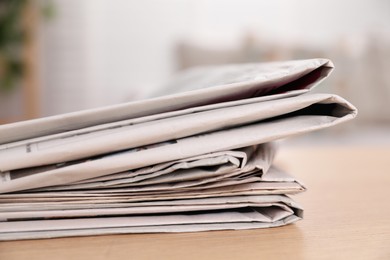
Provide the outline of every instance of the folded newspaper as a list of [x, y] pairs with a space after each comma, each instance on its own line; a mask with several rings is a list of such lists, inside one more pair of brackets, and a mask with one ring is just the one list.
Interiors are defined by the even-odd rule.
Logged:
[[302, 219], [303, 209], [288, 196], [304, 190], [303, 184], [273, 164], [276, 148], [272, 141], [332, 126], [354, 118], [358, 112], [350, 103], [338, 96], [330, 94], [311, 94], [310, 90], [327, 77], [334, 67], [326, 58], [295, 61], [232, 65], [197, 68], [181, 73], [166, 89], [173, 94], [139, 101], [4, 125], [0, 125], [0, 240], [9, 240], [128, 233], [169, 232], [189, 232], [210, 230], [263, 228], [281, 226]]

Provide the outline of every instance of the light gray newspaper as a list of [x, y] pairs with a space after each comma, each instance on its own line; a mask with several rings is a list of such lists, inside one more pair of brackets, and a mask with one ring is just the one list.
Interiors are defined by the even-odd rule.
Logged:
[[271, 99], [270, 95], [280, 98], [306, 92], [328, 76], [334, 66], [328, 59], [312, 59], [306, 60], [266, 63], [230, 65], [194, 69], [179, 76], [166, 88], [172, 88], [175, 93], [155, 98], [100, 108], [65, 114], [39, 119], [20, 122], [1, 126], [0, 133], [0, 143], [7, 143], [69, 131], [102, 124], [143, 117], [157, 115], [161, 113], [175, 111], [207, 105], [211, 105], [263, 96], [265, 100]]
[[260, 102], [210, 110], [141, 123], [136, 124], [130, 123], [126, 126], [112, 128], [82, 134], [76, 133], [67, 137], [62, 136], [50, 140], [32, 141], [26, 144], [0, 149], [0, 171], [6, 171], [21, 168], [31, 167], [81, 159], [109, 152], [113, 152], [192, 136], [259, 122], [272, 118], [283, 116], [290, 113], [297, 112], [292, 117], [313, 115], [318, 116], [331, 116], [342, 119], [352, 113], [353, 108], [344, 100], [334, 95], [321, 94], [292, 97], [264, 102]]
[[[67, 219], [39, 220], [32, 220], [8, 222], [0, 222], [0, 228], [1, 232], [0, 240], [6, 240], [27, 239], [93, 235], [132, 233], [180, 232], [189, 232], [215, 230], [259, 228], [274, 227], [287, 224], [298, 220], [302, 218], [302, 208], [287, 196], [281, 195], [270, 195], [268, 196], [236, 196], [232, 198], [226, 197], [220, 200], [215, 200], [210, 204], [202, 205], [201, 210], [190, 214], [176, 211], [170, 214], [158, 214], [139, 216], [141, 215], [129, 215], [125, 217], [89, 218], [76, 219], [72, 218]], [[161, 211], [162, 207], [155, 207], [151, 209], [155, 209]], [[204, 212], [203, 208], [210, 209]], [[185, 206], [177, 206], [178, 209]]]
[[[0, 240], [26, 239], [71, 236], [102, 234], [130, 233], [149, 232], [183, 232], [228, 229], [265, 228], [287, 224], [302, 218], [302, 208], [288, 197], [278, 194], [294, 194], [305, 190], [304, 186], [294, 178], [272, 165], [276, 147], [269, 143], [230, 151], [218, 152], [143, 168], [133, 171], [94, 179], [65, 186], [15, 193], [3, 194], [0, 198], [0, 234]], [[104, 184], [123, 179], [128, 179], [122, 183], [139, 185], [119, 187]], [[164, 189], [156, 189], [147, 183], [168, 184]], [[93, 185], [80, 189], [73, 185]], [[141, 191], [136, 187], [147, 187], [146, 192]], [[190, 170], [190, 177], [182, 171]], [[141, 177], [134, 183], [136, 177]], [[210, 181], [201, 181], [214, 178]], [[196, 181], [190, 185], [187, 183]]]
[[276, 150], [272, 141], [332, 126], [354, 118], [357, 113], [356, 108], [341, 97], [330, 94], [310, 94], [310, 90], [327, 77], [333, 68], [332, 62], [325, 59], [252, 64], [229, 65], [193, 69], [178, 76], [167, 88], [172, 94], [145, 100], [0, 126], [0, 222], [0, 240], [125, 233], [154, 232], [179, 232], [270, 227], [287, 224], [302, 218], [302, 209], [284, 194], [294, 194], [305, 190], [305, 185], [272, 164]]

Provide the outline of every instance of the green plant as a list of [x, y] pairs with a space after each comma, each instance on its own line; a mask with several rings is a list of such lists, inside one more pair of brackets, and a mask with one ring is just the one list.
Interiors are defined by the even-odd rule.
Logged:
[[15, 87], [23, 74], [24, 67], [22, 53], [22, 48], [23, 44], [26, 40], [26, 33], [22, 23], [22, 13], [27, 2], [26, 0], [4, 0], [0, 2], [0, 90], [8, 91]]
[[9, 91], [16, 87], [23, 76], [24, 68], [25, 66], [23, 56], [23, 46], [28, 40], [29, 36], [25, 25], [26, 21], [23, 21], [25, 12], [28, 4], [40, 4], [40, 14], [45, 18], [52, 18], [55, 14], [55, 10], [52, 0], [46, 0], [37, 1], [31, 0], [0, 0], [0, 91]]

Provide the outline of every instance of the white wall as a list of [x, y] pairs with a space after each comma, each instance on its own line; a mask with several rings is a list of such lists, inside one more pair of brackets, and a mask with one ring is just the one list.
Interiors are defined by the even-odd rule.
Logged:
[[359, 51], [359, 46], [364, 45], [364, 34], [372, 31], [386, 33], [390, 31], [390, 3], [385, 0], [336, 1], [282, 0], [267, 1], [251, 0], [145, 0], [141, 1], [131, 0], [88, 0], [84, 1], [72, 0], [62, 1], [56, 0], [57, 15], [53, 21], [44, 24], [42, 30], [43, 51], [44, 109], [45, 115], [61, 113], [80, 109], [121, 102], [142, 97], [167, 79], [175, 70], [176, 66], [174, 52], [177, 42], [184, 39], [203, 44], [220, 47], [237, 45], [244, 34], [250, 30], [266, 40], [293, 43], [300, 43], [316, 46], [326, 46], [342, 37], [357, 42], [353, 46]]

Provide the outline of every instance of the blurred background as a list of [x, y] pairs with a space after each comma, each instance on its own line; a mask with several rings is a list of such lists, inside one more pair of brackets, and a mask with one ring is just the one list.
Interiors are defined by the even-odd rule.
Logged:
[[336, 67], [332, 75], [315, 91], [337, 93], [350, 101], [359, 108], [359, 116], [355, 121], [330, 130], [316, 132], [301, 138], [293, 139], [291, 143], [322, 143], [346, 144], [363, 143], [390, 144], [390, 0], [335, 1], [281, 0], [268, 1], [252, 0], [145, 0], [141, 1], [125, 0], [110, 1], [106, 0], [0, 0], [0, 124], [146, 98], [155, 92], [177, 72], [188, 67], [209, 64], [256, 62], [323, 57], [332, 59]]

